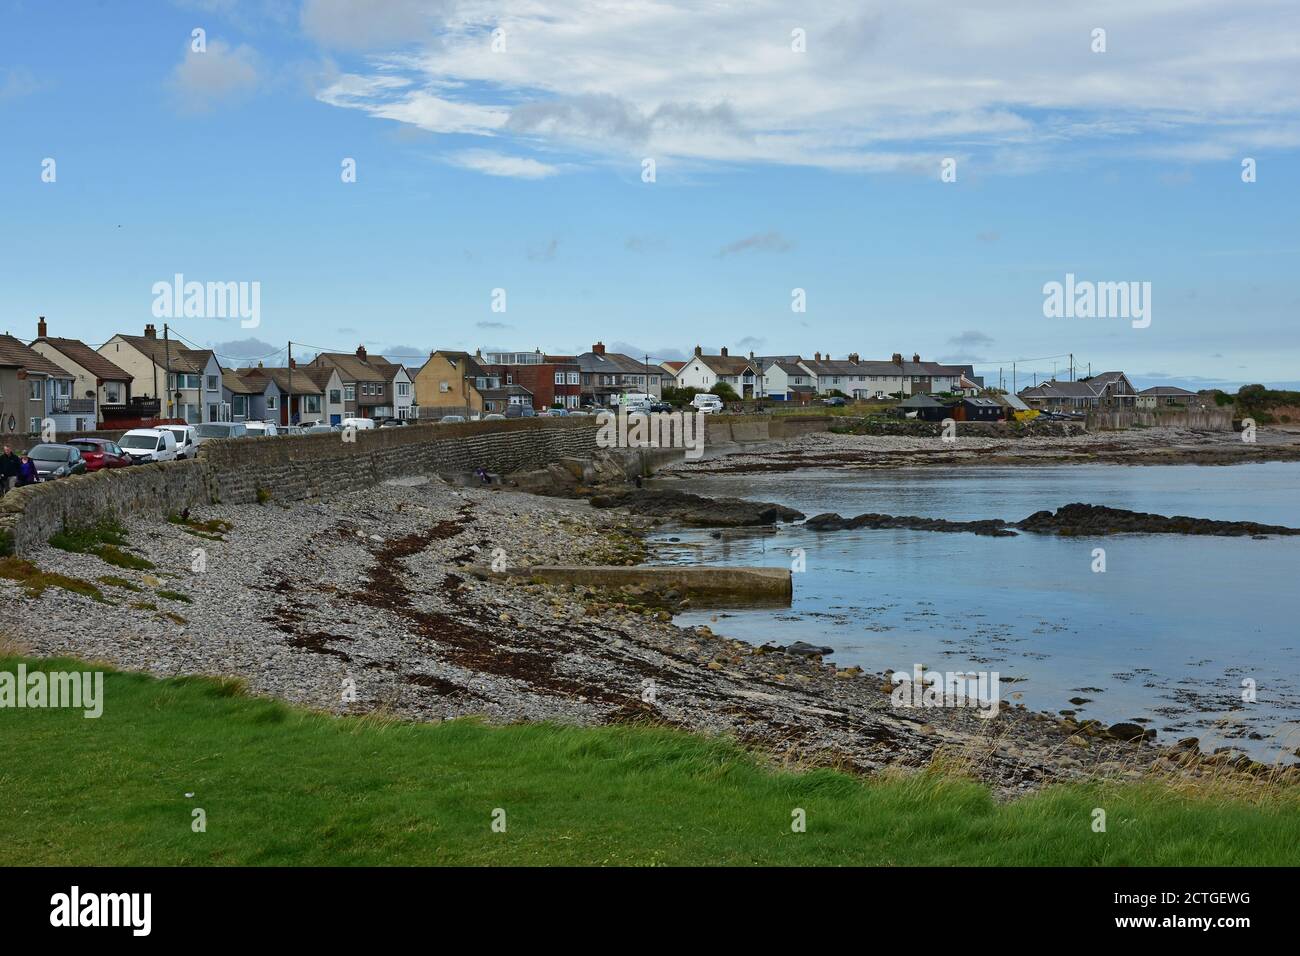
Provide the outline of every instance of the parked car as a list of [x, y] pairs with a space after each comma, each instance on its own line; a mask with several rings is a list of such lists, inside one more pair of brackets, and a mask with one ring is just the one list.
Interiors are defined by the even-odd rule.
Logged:
[[592, 413], [585, 410], [571, 409], [566, 411], [566, 417], [571, 417], [575, 416], [582, 417], [589, 417]]
[[200, 440], [193, 425], [162, 425], [158, 427], [172, 432], [176, 437], [176, 459], [192, 459], [196, 456]]
[[661, 401], [651, 402], [650, 411], [658, 413], [665, 413], [673, 411], [673, 407], [670, 403]]
[[104, 439], [84, 438], [74, 438], [65, 443], [79, 449], [87, 471], [94, 471], [104, 468], [126, 467], [132, 463], [130, 456], [116, 443]]
[[176, 439], [173, 432], [159, 428], [133, 429], [126, 432], [119, 441], [120, 446], [129, 454], [134, 463], [157, 462], [174, 460], [176, 456]]
[[378, 427], [398, 427], [405, 426], [409, 423], [407, 420], [398, 418], [391, 417], [383, 419], [378, 422]]
[[307, 434], [329, 433], [336, 432], [341, 430], [341, 426], [324, 424], [314, 424], [305, 428], [304, 431]]
[[61, 478], [76, 474], [86, 473], [87, 467], [78, 448], [70, 444], [58, 443], [36, 445], [26, 453], [36, 467], [36, 481], [41, 482]]
[[839, 396], [833, 396], [823, 399], [823, 405], [830, 407], [844, 407], [846, 404], [846, 398]]
[[302, 435], [306, 432], [303, 427], [299, 425], [288, 425], [279, 427], [278, 432], [279, 434], [287, 436], [298, 436]]
[[451, 424], [464, 423], [466, 420], [464, 416], [458, 415], [447, 415], [438, 420], [440, 423], [447, 424]]
[[538, 413], [530, 406], [512, 404], [507, 407], [504, 413], [506, 418], [511, 419], [535, 417]]
[[723, 403], [720, 397], [711, 393], [698, 393], [691, 399], [691, 405], [698, 411], [706, 413], [716, 413], [723, 411]]
[[247, 437], [247, 431], [245, 423], [239, 422], [215, 422], [195, 425], [194, 429], [200, 444], [209, 440], [241, 438]]
[[486, 421], [502, 421], [506, 419], [505, 414], [495, 413], [490, 413], [483, 416], [481, 420]]
[[351, 427], [357, 430], [367, 430], [376, 428], [374, 420], [369, 418], [355, 417], [342, 419], [342, 427], [345, 428]]
[[543, 409], [538, 412], [539, 415], [543, 415], [549, 417], [563, 417], [568, 414], [568, 410], [564, 408], [551, 407], [547, 409]]

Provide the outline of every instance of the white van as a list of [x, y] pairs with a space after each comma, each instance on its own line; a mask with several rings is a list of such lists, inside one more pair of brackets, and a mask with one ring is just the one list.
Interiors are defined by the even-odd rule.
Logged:
[[159, 429], [171, 432], [176, 438], [176, 457], [179, 460], [196, 458], [198, 447], [202, 440], [193, 425], [160, 425]]
[[723, 407], [723, 403], [720, 397], [711, 393], [698, 393], [692, 398], [691, 403], [694, 408], [701, 412], [708, 413], [716, 413], [722, 411]]
[[169, 430], [158, 428], [128, 430], [119, 440], [118, 444], [130, 457], [134, 464], [176, 460], [176, 436]]
[[275, 436], [279, 433], [278, 428], [274, 423], [261, 421], [249, 421], [245, 423], [247, 437], [260, 437]]
[[367, 418], [354, 417], [352, 418], [344, 418], [341, 423], [343, 428], [346, 429], [350, 427], [356, 430], [366, 430], [375, 428], [375, 423], [373, 419]]

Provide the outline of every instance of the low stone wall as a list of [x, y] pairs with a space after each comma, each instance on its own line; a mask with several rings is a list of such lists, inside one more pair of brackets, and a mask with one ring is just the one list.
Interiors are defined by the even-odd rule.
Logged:
[[[421, 424], [354, 432], [355, 441], [344, 441], [342, 432], [295, 436], [210, 441], [202, 445], [197, 460], [131, 466], [27, 486], [0, 498], [0, 552], [28, 553], [65, 527], [147, 513], [162, 515], [213, 502], [294, 501], [369, 486], [390, 478], [422, 474], [458, 474], [482, 467], [499, 475], [534, 470], [561, 459], [587, 459], [596, 455], [598, 423], [594, 417], [576, 418], [524, 419], [443, 425]], [[826, 428], [826, 416], [775, 419], [770, 416], [708, 416], [706, 443], [769, 440]], [[672, 450], [648, 450], [636, 453], [643, 472], [679, 453]]]

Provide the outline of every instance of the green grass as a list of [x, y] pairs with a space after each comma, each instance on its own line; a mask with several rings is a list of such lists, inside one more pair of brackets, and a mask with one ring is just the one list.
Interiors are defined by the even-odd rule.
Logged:
[[122, 549], [126, 541], [124, 529], [112, 521], [104, 521], [94, 525], [78, 527], [67, 527], [49, 538], [50, 546], [71, 552], [94, 554], [109, 564], [119, 567], [138, 570], [152, 569], [156, 566], [146, 559]]
[[[331, 717], [241, 695], [237, 684], [203, 679], [166, 680], [109, 672], [105, 680], [103, 717], [84, 720], [80, 711], [0, 709], [5, 758], [0, 767], [0, 864], [124, 865], [597, 864], [1002, 864], [1129, 865], [1295, 864], [1300, 861], [1300, 801], [1283, 792], [1254, 802], [1181, 795], [1160, 784], [1067, 786], [1009, 804], [997, 804], [982, 785], [933, 773], [871, 781], [823, 769], [798, 774], [773, 772], [729, 742], [646, 726], [585, 729], [548, 725], [486, 726], [470, 720], [420, 725], [373, 719]], [[1108, 833], [1091, 831], [1096, 806], [1107, 810]], [[807, 832], [791, 832], [793, 809], [806, 810]], [[491, 832], [493, 809], [505, 809], [507, 832]], [[207, 832], [191, 832], [193, 809], [206, 813]], [[45, 662], [45, 670], [82, 668], [73, 661]], [[0, 668], [13, 671], [19, 660], [9, 657]]]
[[104, 600], [101, 590], [93, 583], [54, 572], [43, 571], [31, 561], [14, 557], [2, 557], [0, 561], [0, 577], [15, 581], [23, 585], [29, 597], [40, 597], [48, 587], [56, 587], [101, 601]]
[[158, 597], [185, 603], [192, 603], [192, 599], [187, 595], [181, 592], [165, 589], [159, 589], [156, 593]]

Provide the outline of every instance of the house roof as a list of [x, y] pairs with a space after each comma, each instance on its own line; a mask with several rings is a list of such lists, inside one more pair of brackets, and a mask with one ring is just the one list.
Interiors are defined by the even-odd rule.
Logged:
[[748, 369], [758, 372], [758, 367], [747, 358], [742, 356], [700, 354], [693, 357], [719, 375], [739, 375]]
[[480, 394], [486, 399], [493, 399], [506, 398], [513, 395], [526, 395], [531, 398], [533, 394], [532, 391], [522, 386], [513, 385], [502, 386], [494, 388], [488, 388], [480, 390]]
[[222, 373], [223, 386], [234, 394], [262, 394], [269, 379], [256, 376], [243, 376], [235, 370], [224, 369]]
[[291, 369], [280, 367], [258, 367], [240, 370], [241, 377], [271, 379], [282, 393], [305, 394], [323, 394], [320, 386], [301, 369]]
[[48, 344], [68, 359], [97, 378], [102, 380], [132, 382], [132, 376], [85, 343], [79, 340], [67, 338], [46, 336], [35, 340]]
[[993, 396], [994, 400], [1017, 411], [1030, 411], [1029, 407], [1022, 399], [1015, 395], [1008, 393]]
[[181, 347], [178, 342], [141, 335], [137, 336], [118, 333], [116, 337], [129, 344], [148, 358], [157, 366], [175, 372], [193, 374], [204, 372], [211, 350], [194, 350]]
[[464, 351], [439, 349], [432, 353], [430, 357], [440, 356], [449, 361], [458, 368], [462, 368], [467, 375], [474, 378], [482, 377], [487, 378], [491, 377], [489, 372], [477, 361], [475, 357]]
[[298, 370], [309, 377], [316, 385], [322, 389], [322, 395], [327, 387], [330, 379], [333, 375], [338, 374], [338, 369], [332, 366], [312, 366], [300, 366]]
[[50, 375], [57, 378], [75, 378], [74, 374], [58, 365], [12, 336], [7, 334], [0, 336], [0, 366], [23, 368], [30, 373]]
[[679, 361], [666, 361], [661, 363], [661, 367], [663, 367], [674, 373], [680, 373], [681, 369], [688, 363]]
[[937, 400], [927, 394], [922, 393], [910, 397], [900, 403], [898, 407], [907, 408], [927, 408], [946, 407], [944, 403]]
[[1041, 398], [1061, 397], [1066, 398], [1098, 398], [1100, 386], [1094, 385], [1092, 381], [1078, 381], [1074, 382], [1050, 380], [1037, 385], [1024, 388], [1019, 393], [1020, 397]]
[[1176, 397], [1195, 397], [1197, 393], [1179, 387], [1171, 386], [1153, 386], [1140, 391], [1139, 395], [1160, 397], [1161, 396]]
[[1003, 404], [990, 397], [967, 397], [963, 399], [963, 403], [973, 405], [980, 407], [995, 407], [1000, 408]]
[[331, 353], [321, 352], [309, 363], [316, 366], [332, 365], [338, 369], [342, 382], [384, 382], [390, 380], [381, 366], [391, 364], [378, 357], [370, 358], [364, 361], [357, 355], [350, 353]]

